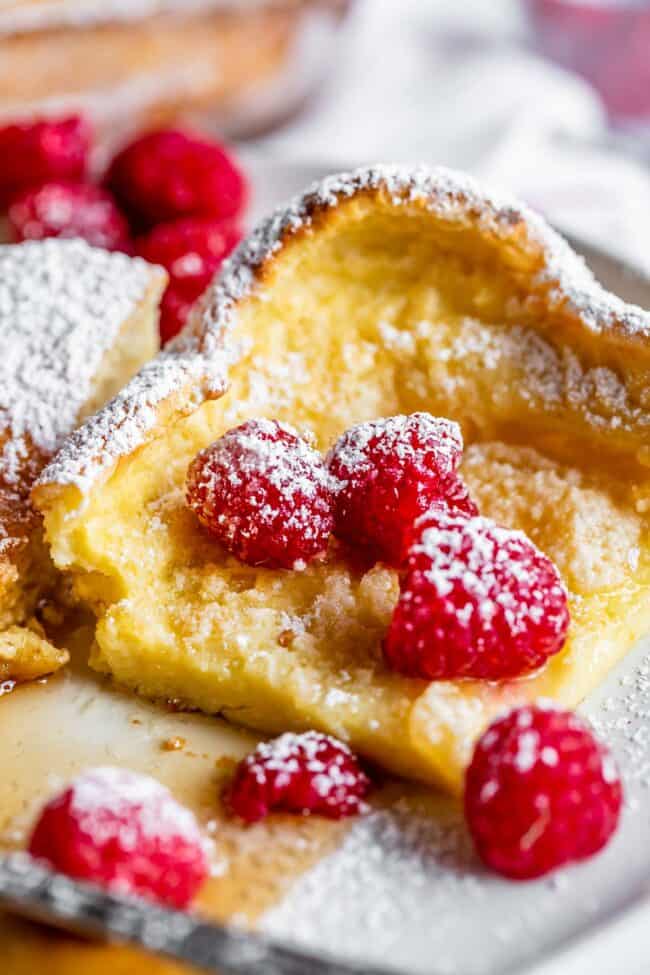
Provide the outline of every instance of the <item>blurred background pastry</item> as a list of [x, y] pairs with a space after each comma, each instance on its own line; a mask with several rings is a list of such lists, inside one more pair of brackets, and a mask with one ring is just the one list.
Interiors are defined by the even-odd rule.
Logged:
[[331, 57], [331, 45], [350, 0], [102, 0], [0, 0], [0, 117], [9, 119], [28, 115], [83, 111], [114, 136], [147, 125], [166, 123], [179, 117], [208, 115], [210, 124], [233, 137], [259, 132], [292, 114], [321, 81]]

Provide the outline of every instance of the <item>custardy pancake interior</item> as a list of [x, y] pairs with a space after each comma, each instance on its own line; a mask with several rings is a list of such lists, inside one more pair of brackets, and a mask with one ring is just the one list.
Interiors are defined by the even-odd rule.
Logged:
[[[73, 571], [77, 593], [92, 605], [98, 618], [92, 665], [151, 698], [167, 698], [268, 732], [317, 727], [348, 740], [357, 750], [394, 772], [457, 789], [473, 739], [493, 714], [511, 704], [543, 695], [575, 706], [650, 625], [650, 562], [646, 519], [650, 340], [587, 329], [571, 306], [530, 287], [541, 257], [533, 249], [497, 241], [471, 224], [440, 220], [416, 199], [394, 200], [382, 190], [353, 196], [314, 220], [310, 233], [294, 235], [264, 268], [259, 289], [241, 302], [228, 343], [242, 354], [230, 370], [228, 392], [178, 422], [161, 427], [152, 440], [121, 459], [82, 501], [75, 486], [39, 495], [55, 562]], [[359, 568], [332, 546], [328, 560], [299, 572], [253, 569], [237, 562], [202, 532], [184, 500], [184, 473], [197, 451], [248, 416], [284, 419], [312, 435], [324, 451], [344, 429], [362, 420], [422, 409], [460, 421], [467, 446], [462, 470], [484, 513], [524, 531], [557, 563], [570, 592], [572, 623], [567, 647], [539, 673], [500, 685], [473, 681], [424, 683], [389, 672], [382, 660], [381, 644], [398, 592], [397, 574], [385, 567]]]

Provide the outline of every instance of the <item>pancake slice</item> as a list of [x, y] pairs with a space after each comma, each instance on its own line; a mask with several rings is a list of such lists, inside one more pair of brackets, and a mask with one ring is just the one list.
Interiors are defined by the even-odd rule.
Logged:
[[[271, 217], [237, 251], [183, 333], [134, 379], [112, 403], [73, 435], [41, 476], [34, 492], [57, 567], [69, 573], [75, 592], [98, 616], [91, 665], [147, 697], [168, 699], [269, 732], [316, 727], [349, 741], [353, 748], [393, 772], [458, 790], [472, 743], [496, 712], [544, 694], [573, 707], [592, 689], [650, 625], [648, 510], [650, 495], [650, 315], [604, 292], [578, 257], [542, 220], [515, 202], [492, 195], [463, 176], [442, 170], [375, 167], [328, 179]], [[486, 515], [524, 531], [555, 560], [569, 589], [572, 619], [568, 644], [541, 672], [503, 683], [412, 680], [387, 670], [380, 648], [399, 591], [396, 573], [380, 564], [364, 571], [332, 544], [327, 560], [297, 572], [252, 568], [235, 561], [202, 531], [183, 499], [186, 468], [198, 451], [246, 418], [263, 416], [292, 423], [325, 451], [344, 430], [361, 421], [420, 409], [459, 421], [467, 446], [462, 472]]]
[[165, 280], [165, 273], [141, 261], [95, 249], [80, 241], [48, 240], [0, 247], [0, 678], [22, 680], [48, 674], [65, 662], [68, 654], [50, 645], [35, 615], [42, 602], [54, 594], [61, 582], [44, 544], [41, 517], [29, 501], [33, 482], [77, 423], [104, 404], [157, 350], [157, 305]]

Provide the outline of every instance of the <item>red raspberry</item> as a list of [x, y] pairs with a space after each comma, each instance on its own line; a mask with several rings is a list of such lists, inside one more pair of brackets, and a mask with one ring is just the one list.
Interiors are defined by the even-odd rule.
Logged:
[[162, 301], [160, 327], [162, 341], [166, 342], [182, 328], [194, 303], [207, 288], [225, 258], [241, 240], [241, 230], [232, 222], [206, 218], [184, 218], [159, 225], [136, 241], [136, 252], [150, 263], [163, 265], [169, 273], [170, 282]]
[[49, 861], [53, 868], [72, 877], [101, 885], [118, 893], [136, 895], [180, 908], [188, 905], [207, 876], [208, 866], [201, 834], [192, 813], [177, 803], [169, 791], [154, 779], [122, 769], [98, 768], [84, 773], [44, 807], [32, 833], [28, 851], [34, 856]]
[[325, 551], [332, 526], [332, 501], [329, 477], [319, 455], [288, 426], [266, 419], [254, 419], [229, 431], [217, 441], [198, 454], [187, 471], [187, 501], [204, 527], [231, 553], [242, 561], [251, 565], [281, 568], [301, 568], [307, 562]]
[[106, 183], [136, 222], [149, 225], [186, 216], [208, 216], [216, 218], [231, 218], [240, 214], [246, 201], [247, 189], [245, 178], [228, 151], [218, 143], [186, 132], [171, 129], [150, 132], [126, 146], [112, 161], [106, 177]]
[[603, 847], [616, 829], [622, 802], [622, 788], [615, 763], [609, 751], [599, 743], [586, 725], [575, 715], [538, 702], [537, 706], [519, 708], [494, 722], [477, 743], [466, 777], [465, 792], [465, 815], [479, 855], [489, 867], [510, 878], [525, 879], [537, 877], [565, 863], [589, 858]]
[[430, 680], [466, 677], [495, 680], [515, 677], [543, 665], [549, 656], [558, 652], [565, 642], [569, 621], [567, 595], [555, 565], [522, 533], [502, 528], [487, 518], [456, 515], [439, 505], [418, 521], [419, 538], [409, 554], [406, 573], [401, 582], [401, 592], [383, 647], [388, 666], [403, 674]]
[[109, 250], [130, 250], [129, 231], [128, 223], [117, 207], [109, 193], [98, 187], [82, 183], [48, 182], [19, 194], [10, 204], [8, 218], [11, 233], [14, 241], [37, 240], [49, 237], [81, 237], [90, 244]]
[[346, 745], [326, 735], [312, 731], [302, 734], [287, 733], [269, 742], [262, 743], [239, 764], [232, 782], [225, 792], [225, 800], [231, 811], [249, 823], [257, 822], [274, 810], [291, 812], [305, 815], [313, 813], [333, 819], [337, 819], [356, 814], [365, 810], [363, 799], [370, 787], [370, 782], [360, 767], [357, 760]]
[[161, 344], [164, 346], [182, 330], [188, 319], [195, 302], [186, 299], [169, 284], [163, 295], [160, 306], [159, 328]]
[[5, 209], [12, 197], [23, 190], [49, 180], [83, 180], [86, 171], [88, 156], [92, 139], [92, 133], [89, 123], [78, 115], [59, 119], [20, 121], [0, 128], [0, 206]]
[[[471, 517], [479, 515], [479, 510], [476, 504], [470, 495], [468, 487], [461, 478], [457, 476], [446, 483], [444, 496], [441, 500], [445, 509], [451, 513]], [[411, 536], [411, 543], [415, 540], [416, 533], [415, 526]], [[436, 507], [440, 502], [436, 500], [432, 504], [429, 509]], [[402, 563], [405, 561], [403, 556]]]
[[339, 484], [335, 502], [335, 534], [356, 548], [365, 549], [371, 557], [399, 566], [403, 563], [414, 537], [414, 523], [436, 500], [445, 499], [472, 515], [478, 512], [456, 472], [462, 456], [463, 442], [457, 423], [422, 412], [406, 416], [402, 415], [361, 424], [346, 432], [335, 445], [328, 456], [329, 471]]

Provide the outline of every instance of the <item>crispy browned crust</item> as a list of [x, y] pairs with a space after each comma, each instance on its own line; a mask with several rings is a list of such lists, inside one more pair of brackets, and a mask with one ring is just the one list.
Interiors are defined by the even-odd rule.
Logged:
[[225, 264], [220, 277], [196, 309], [182, 334], [156, 358], [102, 411], [71, 436], [57, 457], [40, 476], [34, 495], [37, 505], [47, 507], [49, 495], [63, 487], [76, 488], [80, 497], [111, 472], [118, 460], [143, 444], [162, 426], [194, 411], [204, 400], [221, 396], [227, 387], [229, 368], [237, 356], [228, 339], [240, 309], [271, 281], [276, 267], [290, 247], [298, 247], [304, 237], [336, 232], [337, 226], [351, 220], [363, 220], [378, 207], [394, 213], [424, 213], [441, 228], [469, 234], [494, 266], [494, 273], [507, 273], [527, 294], [526, 302], [544, 312], [556, 329], [563, 329], [568, 337], [579, 332], [598, 335], [604, 347], [618, 347], [650, 364], [650, 314], [607, 293], [595, 280], [581, 258], [541, 218], [513, 200], [491, 194], [465, 176], [442, 169], [377, 166], [327, 178], [264, 221]]

